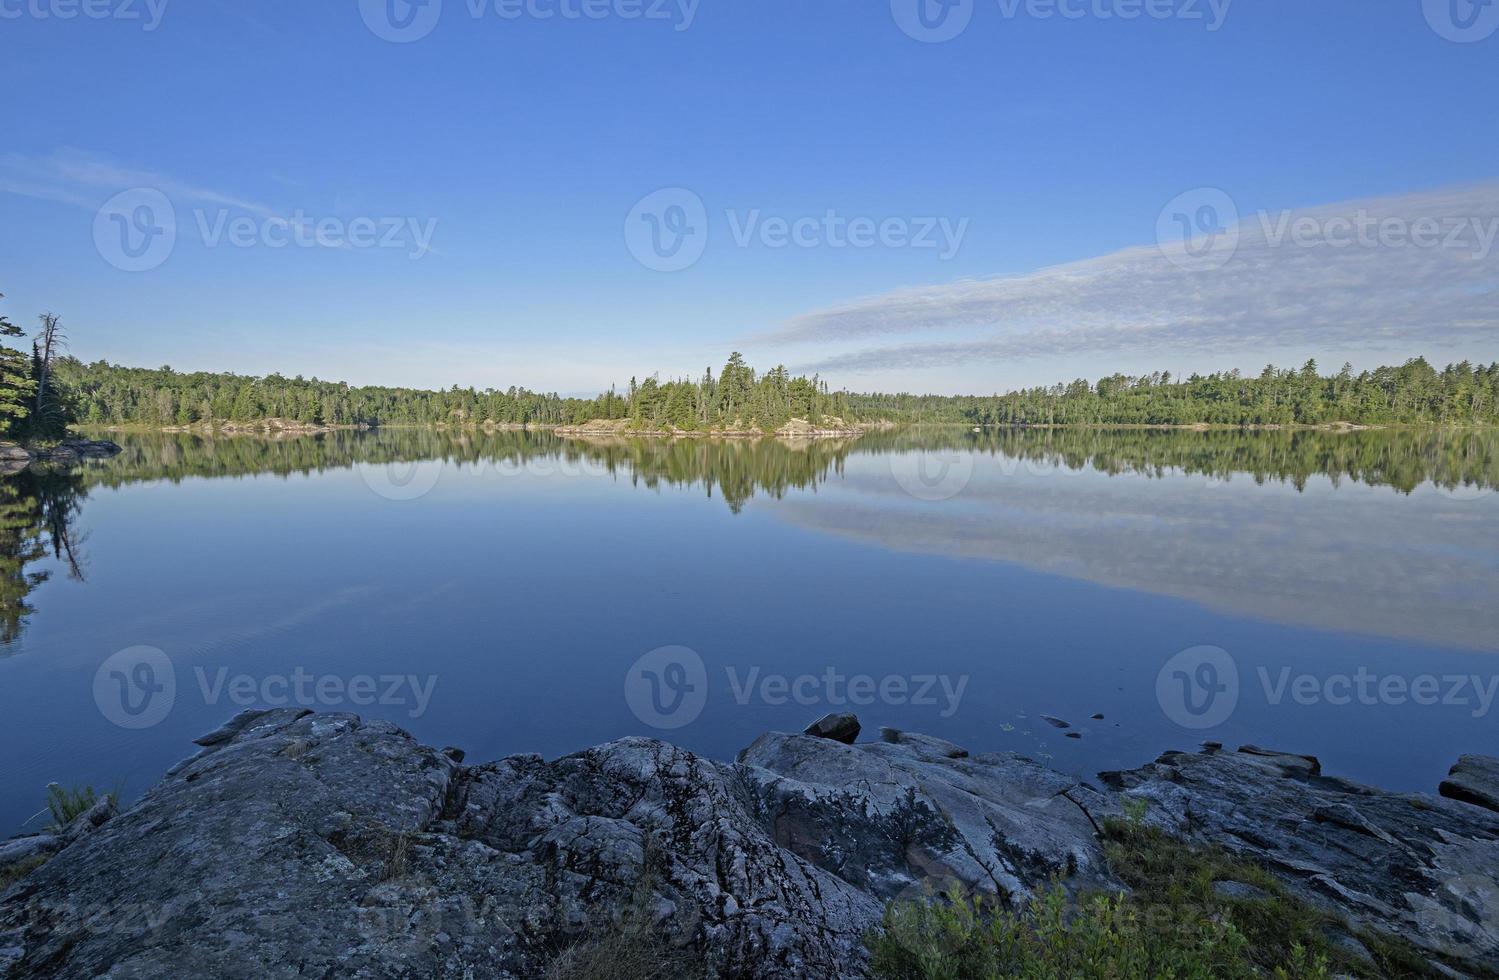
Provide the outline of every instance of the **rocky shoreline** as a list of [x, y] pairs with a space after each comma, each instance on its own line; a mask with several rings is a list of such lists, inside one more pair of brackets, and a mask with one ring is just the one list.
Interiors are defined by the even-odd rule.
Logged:
[[391, 723], [281, 708], [246, 712], [197, 742], [202, 748], [122, 814], [98, 805], [60, 833], [0, 844], [0, 867], [52, 855], [0, 894], [0, 972], [16, 977], [193, 976], [531, 977], [543, 974], [550, 957], [586, 932], [602, 910], [628, 903], [644, 889], [653, 926], [663, 939], [706, 958], [722, 976], [860, 978], [867, 970], [863, 940], [889, 901], [959, 885], [1017, 907], [1053, 880], [1070, 891], [1123, 890], [1100, 844], [1100, 825], [1125, 816], [1260, 863], [1300, 898], [1343, 917], [1352, 929], [1400, 937], [1427, 956], [1442, 976], [1491, 976], [1499, 970], [1499, 760], [1465, 756], [1438, 795], [1390, 793], [1324, 775], [1314, 758], [1254, 748], [1169, 752], [1146, 766], [1083, 783], [1011, 753], [976, 755], [936, 738], [884, 729], [878, 740], [858, 741], [857, 719], [825, 718], [808, 734], [765, 734], [730, 764], [709, 760], [653, 739], [628, 738], [550, 762], [532, 754], [467, 766], [461, 750], [426, 747]]
[[102, 459], [109, 458], [121, 452], [121, 447], [111, 441], [68, 438], [54, 444], [30, 447], [8, 442], [0, 443], [0, 472], [16, 472], [36, 463], [48, 463], [65, 466], [74, 464], [84, 459]]
[[848, 422], [831, 416], [815, 425], [803, 419], [792, 418], [773, 432], [752, 426], [710, 430], [688, 430], [673, 428], [636, 428], [629, 419], [591, 421], [580, 425], [557, 426], [552, 430], [559, 435], [580, 436], [627, 436], [681, 438], [732, 438], [741, 439], [774, 437], [787, 438], [847, 437], [894, 428], [896, 424], [887, 422], [865, 423]]
[[367, 431], [373, 427], [367, 424], [342, 424], [336, 425], [300, 421], [273, 417], [249, 421], [217, 421], [161, 426], [154, 430], [169, 433], [195, 433], [207, 435], [220, 434], [316, 435], [344, 431]]

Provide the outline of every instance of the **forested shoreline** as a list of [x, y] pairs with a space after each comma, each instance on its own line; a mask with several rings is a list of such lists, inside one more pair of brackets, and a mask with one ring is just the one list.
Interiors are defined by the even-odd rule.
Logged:
[[946, 396], [835, 391], [820, 377], [793, 376], [784, 366], [758, 373], [736, 352], [717, 373], [708, 368], [700, 378], [660, 381], [655, 375], [586, 400], [521, 388], [433, 390], [364, 386], [313, 379], [133, 368], [61, 356], [50, 368], [56, 397], [55, 417], [90, 425], [163, 427], [258, 423], [269, 420], [305, 426], [453, 425], [574, 426], [594, 421], [623, 421], [627, 429], [696, 432], [754, 429], [773, 431], [794, 418], [816, 425], [825, 421], [1007, 425], [1278, 426], [1348, 424], [1363, 425], [1499, 425], [1499, 363], [1478, 366], [1466, 361], [1438, 370], [1423, 358], [1356, 373], [1349, 367], [1323, 376], [1313, 361], [1296, 370], [1268, 367], [1256, 377], [1229, 371], [1178, 379], [1165, 372], [1141, 376], [1121, 375], [985, 396]]
[[32, 442], [43, 442], [62, 438], [73, 419], [69, 394], [54, 373], [65, 343], [60, 317], [47, 311], [38, 317], [39, 326], [33, 337], [29, 355], [21, 348], [13, 345], [26, 335], [24, 330], [0, 313], [0, 439], [16, 439]]

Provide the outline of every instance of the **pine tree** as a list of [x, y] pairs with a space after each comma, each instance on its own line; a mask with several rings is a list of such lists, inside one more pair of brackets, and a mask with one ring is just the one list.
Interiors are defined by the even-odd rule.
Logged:
[[22, 336], [23, 331], [0, 314], [0, 435], [18, 435], [22, 424], [27, 419], [36, 388], [31, 376], [27, 356], [21, 351], [5, 344], [5, 338]]

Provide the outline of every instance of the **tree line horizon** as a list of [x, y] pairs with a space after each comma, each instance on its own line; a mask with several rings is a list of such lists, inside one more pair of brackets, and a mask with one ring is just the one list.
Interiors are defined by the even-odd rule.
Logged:
[[1117, 373], [1094, 382], [1084, 379], [986, 396], [834, 391], [821, 377], [794, 376], [782, 365], [761, 374], [734, 352], [716, 376], [710, 367], [697, 379], [632, 379], [624, 392], [613, 388], [591, 399], [535, 392], [525, 388], [485, 389], [454, 387], [444, 390], [350, 384], [274, 374], [258, 377], [225, 372], [183, 372], [56, 358], [49, 369], [67, 420], [84, 424], [166, 426], [276, 419], [331, 426], [425, 424], [577, 425], [596, 420], [621, 421], [639, 429], [698, 431], [760, 428], [770, 432], [796, 417], [815, 424], [834, 418], [849, 422], [1002, 424], [1281, 425], [1308, 424], [1499, 424], [1499, 362], [1483, 365], [1465, 361], [1437, 370], [1423, 357], [1355, 373], [1349, 365], [1327, 376], [1310, 360], [1300, 370], [1268, 366], [1257, 376], [1234, 370], [1176, 379], [1168, 371], [1135, 376]]
[[1438, 371], [1422, 356], [1355, 374], [1350, 365], [1324, 377], [1312, 359], [1298, 370], [1268, 366], [1256, 377], [1234, 370], [1175, 379], [1169, 372], [1087, 379], [984, 396], [836, 391], [821, 376], [795, 376], [783, 365], [759, 373], [734, 351], [716, 375], [710, 366], [697, 378], [631, 380], [623, 392], [614, 387], [591, 399], [520, 389], [374, 387], [296, 377], [126, 367], [100, 360], [88, 363], [62, 352], [67, 344], [57, 315], [42, 313], [30, 356], [6, 342], [25, 333], [0, 314], [0, 435], [31, 442], [62, 438], [71, 424], [167, 427], [280, 419], [310, 425], [577, 425], [599, 420], [627, 422], [630, 429], [683, 431], [776, 430], [791, 420], [996, 425], [1284, 425], [1344, 422], [1359, 424], [1499, 424], [1499, 362], [1477, 365], [1465, 360]]

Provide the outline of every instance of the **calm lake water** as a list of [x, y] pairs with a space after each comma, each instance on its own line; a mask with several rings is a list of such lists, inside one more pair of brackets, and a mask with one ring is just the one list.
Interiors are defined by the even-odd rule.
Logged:
[[856, 709], [870, 738], [884, 725], [939, 734], [977, 751], [1013, 750], [1086, 778], [1209, 739], [1319, 754], [1328, 771], [1393, 788], [1431, 791], [1461, 752], [1499, 752], [1499, 493], [1497, 434], [935, 430], [816, 442], [586, 441], [539, 434], [399, 430], [288, 438], [121, 435], [122, 455], [70, 471], [0, 476], [0, 710], [8, 756], [0, 778], [0, 826], [13, 830], [40, 808], [48, 781], [142, 792], [210, 730], [246, 705], [294, 703], [391, 719], [431, 744], [463, 746], [472, 762], [524, 751], [554, 756], [629, 734], [657, 735], [726, 760], [765, 729], [798, 730], [827, 710]]

